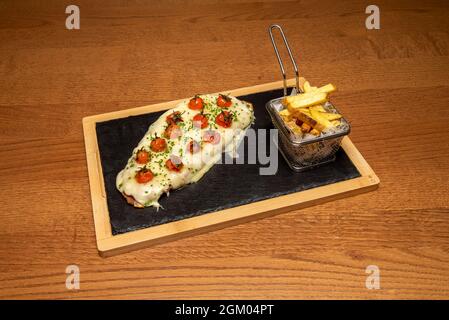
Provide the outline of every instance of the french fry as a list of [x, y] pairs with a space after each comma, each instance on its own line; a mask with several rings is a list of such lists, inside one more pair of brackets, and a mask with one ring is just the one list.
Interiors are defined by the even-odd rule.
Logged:
[[303, 113], [310, 116], [311, 115], [310, 113], [310, 109], [308, 108], [302, 108], [294, 111], [296, 112], [294, 113], [295, 115], [299, 112]]
[[295, 121], [288, 121], [290, 122], [286, 122], [286, 125], [296, 134], [301, 134], [302, 136], [302, 131], [301, 127], [298, 126]]
[[288, 109], [284, 109], [280, 111], [279, 114], [284, 121], [287, 122], [291, 120], [292, 119], [292, 115]]
[[341, 121], [339, 120], [332, 120], [331, 122], [334, 127], [335, 127], [341, 124]]
[[311, 114], [311, 116], [320, 126], [321, 127], [325, 128], [321, 130], [322, 129], [317, 128], [317, 124], [313, 127], [316, 128], [320, 131], [322, 131], [326, 128], [332, 127], [333, 126], [331, 122], [324, 117], [321, 116], [321, 112], [313, 110], [310, 110]]
[[336, 91], [337, 88], [332, 84], [327, 84], [327, 85], [320, 87], [317, 89], [319, 92], [328, 93], [326, 94]]
[[313, 92], [317, 90], [319, 88], [315, 87], [312, 87], [308, 81], [307, 80], [304, 84], [304, 92]]
[[314, 105], [316, 106], [312, 106], [308, 109], [313, 110], [315, 110], [321, 112], [326, 112], [326, 111], [322, 105]]
[[302, 92], [303, 91], [304, 93], [304, 85], [306, 81], [306, 79], [302, 77], [299, 77], [299, 86]]
[[315, 87], [311, 86], [309, 82], [307, 80], [304, 84], [304, 92], [308, 93], [315, 92], [330, 93], [336, 91], [336, 87], [332, 84], [328, 84], [324, 86], [320, 87]]
[[337, 120], [341, 118], [342, 116], [340, 114], [334, 113], [320, 112], [320, 116], [325, 118], [330, 121]]
[[317, 131], [322, 131], [326, 128], [325, 127], [323, 124], [319, 123], [310, 115], [309, 115], [301, 110], [296, 115], [298, 119], [299, 119], [313, 128], [319, 130]]
[[327, 94], [322, 92], [308, 92], [294, 96], [291, 96], [284, 98], [283, 102], [288, 108], [290, 112], [294, 113], [296, 109], [304, 108], [323, 103], [327, 101]]

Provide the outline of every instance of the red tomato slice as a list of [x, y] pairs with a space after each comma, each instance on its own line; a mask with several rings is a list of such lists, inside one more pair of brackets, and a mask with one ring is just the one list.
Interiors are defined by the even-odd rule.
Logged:
[[154, 176], [151, 170], [144, 168], [142, 169], [136, 173], [135, 179], [136, 179], [138, 183], [142, 184], [150, 182], [153, 178]]
[[165, 139], [157, 137], [151, 141], [150, 146], [151, 150], [155, 152], [161, 152], [165, 150], [166, 148], [166, 143]]
[[207, 127], [208, 125], [208, 121], [207, 117], [202, 114], [198, 114], [193, 117], [193, 125], [198, 128], [200, 128], [202, 129]]
[[177, 111], [175, 111], [166, 117], [166, 122], [169, 124], [176, 124], [183, 121], [181, 112]]
[[182, 136], [182, 131], [180, 127], [177, 124], [173, 123], [172, 123], [165, 129], [164, 136], [169, 139], [175, 139], [181, 136]]
[[202, 97], [196, 96], [189, 101], [188, 107], [193, 110], [202, 110], [204, 105]]
[[217, 99], [217, 104], [219, 107], [226, 108], [230, 107], [232, 105], [232, 101], [231, 98], [225, 95], [220, 94]]
[[229, 128], [232, 124], [232, 115], [230, 112], [226, 111], [222, 111], [216, 118], [215, 120], [216, 124], [217, 124], [225, 128]]
[[183, 167], [182, 159], [174, 155], [172, 155], [169, 157], [171, 158], [166, 161], [166, 166], [170, 171], [179, 172]]
[[139, 164], [146, 164], [148, 161], [150, 157], [150, 153], [142, 149], [138, 151], [137, 150], [136, 157], [136, 162]]

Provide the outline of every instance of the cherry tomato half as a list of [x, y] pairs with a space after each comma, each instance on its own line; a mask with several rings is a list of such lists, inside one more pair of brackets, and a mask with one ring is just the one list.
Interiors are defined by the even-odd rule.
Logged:
[[171, 171], [178, 172], [183, 168], [183, 164], [180, 158], [176, 156], [172, 155], [166, 162], [166, 167]]
[[202, 129], [207, 127], [208, 125], [208, 121], [207, 117], [202, 114], [198, 114], [193, 117], [193, 125], [198, 128], [200, 128]]
[[142, 184], [150, 182], [153, 178], [154, 176], [151, 170], [144, 168], [142, 169], [136, 173], [135, 179], [136, 179], [138, 183]]
[[168, 126], [164, 132], [164, 136], [169, 139], [175, 139], [181, 136], [182, 136], [182, 131], [180, 127], [177, 124], [173, 123], [169, 125]]
[[176, 124], [183, 121], [181, 112], [177, 111], [174, 111], [174, 112], [167, 116], [166, 118], [166, 122], [169, 124]]
[[217, 124], [225, 128], [229, 128], [232, 124], [232, 115], [230, 112], [226, 111], [222, 111], [216, 118], [215, 120], [216, 124]]
[[203, 137], [203, 141], [206, 142], [214, 144], [218, 144], [220, 142], [221, 138], [220, 133], [216, 132], [218, 131], [211, 130], [207, 130], [209, 131], [205, 131]]
[[137, 150], [136, 157], [136, 162], [139, 164], [146, 164], [148, 161], [150, 157], [150, 153], [142, 149], [138, 151]]
[[217, 104], [219, 107], [226, 108], [230, 107], [232, 105], [232, 101], [231, 98], [225, 95], [220, 94], [217, 99]]
[[166, 143], [165, 139], [157, 137], [151, 141], [150, 146], [151, 150], [155, 152], [161, 152], [165, 150], [166, 148]]
[[188, 107], [193, 110], [202, 110], [203, 108], [203, 99], [197, 95], [191, 99], [188, 104]]

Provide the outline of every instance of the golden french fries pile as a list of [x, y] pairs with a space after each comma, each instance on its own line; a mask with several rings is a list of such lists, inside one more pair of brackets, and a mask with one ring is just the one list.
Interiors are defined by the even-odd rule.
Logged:
[[328, 100], [328, 94], [335, 91], [336, 87], [332, 84], [328, 84], [322, 87], [312, 87], [307, 80], [302, 87], [303, 93], [298, 94], [298, 95], [285, 97], [282, 102], [286, 108], [279, 112], [280, 115], [290, 129], [297, 134], [302, 134], [309, 133], [318, 136], [325, 130], [332, 127], [338, 126], [342, 117], [340, 114], [328, 112], [324, 107], [324, 105]]

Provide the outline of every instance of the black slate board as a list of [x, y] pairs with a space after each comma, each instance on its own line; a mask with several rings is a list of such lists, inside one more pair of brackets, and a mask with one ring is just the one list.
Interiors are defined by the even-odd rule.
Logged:
[[[179, 220], [279, 196], [358, 177], [361, 175], [342, 149], [339, 150], [335, 161], [312, 170], [298, 173], [292, 172], [278, 150], [278, 172], [274, 175], [259, 176], [259, 170], [260, 164], [217, 164], [198, 182], [180, 190], [172, 191], [169, 197], [161, 196], [160, 203], [165, 209], [157, 211], [153, 208], [139, 209], [129, 205], [115, 186], [116, 175], [125, 165], [134, 148], [146, 132], [150, 124], [154, 122], [164, 112], [157, 112], [148, 114], [107, 121], [96, 124], [96, 130], [106, 191], [107, 201], [113, 236], [131, 231]], [[254, 105], [256, 121], [252, 128], [259, 129], [274, 128], [265, 107], [265, 102], [283, 95], [282, 89], [264, 92], [237, 97], [243, 100], [250, 102]]]

